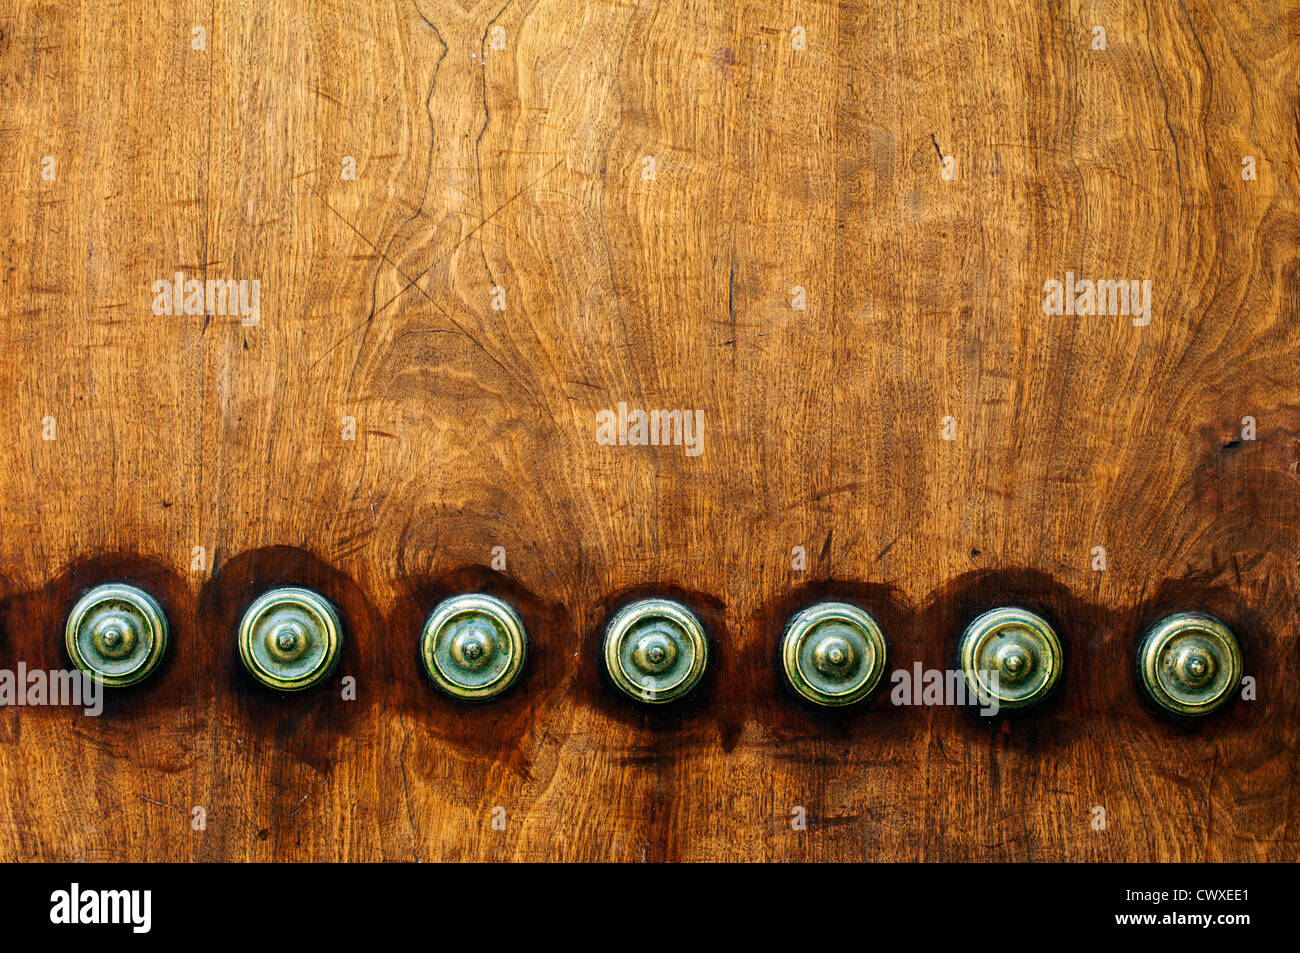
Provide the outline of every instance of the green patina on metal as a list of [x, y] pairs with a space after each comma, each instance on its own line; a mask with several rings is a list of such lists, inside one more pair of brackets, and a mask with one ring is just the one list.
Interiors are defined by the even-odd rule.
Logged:
[[249, 673], [262, 684], [280, 691], [299, 691], [312, 687], [327, 678], [337, 665], [342, 645], [342, 625], [334, 606], [322, 596], [308, 589], [297, 587], [272, 589], [259, 597], [246, 611], [239, 627], [238, 642], [241, 659]]
[[484, 594], [464, 594], [446, 599], [436, 607], [425, 624], [421, 639], [421, 657], [427, 674], [436, 686], [448, 695], [466, 701], [483, 701], [496, 697], [515, 683], [525, 664], [527, 652], [527, 635], [522, 619], [510, 605], [498, 598]]
[[651, 704], [667, 703], [683, 697], [698, 684], [707, 666], [708, 644], [702, 624], [688, 608], [674, 601], [665, 599], [647, 599], [626, 606], [611, 619], [606, 630], [604, 657], [607, 670], [616, 687], [632, 698]]
[[1181, 612], [1161, 619], [1147, 633], [1138, 649], [1137, 664], [1140, 680], [1151, 699], [1166, 710], [1185, 716], [1205, 715], [1219, 708], [1231, 698], [1241, 680], [1243, 665], [1239, 644], [1229, 628], [1213, 616], [1198, 612]]
[[792, 617], [787, 625], [782, 644], [782, 662], [787, 679], [798, 694], [814, 704], [830, 707], [850, 705], [867, 697], [877, 686], [885, 670], [886, 658], [886, 642], [880, 627], [869, 613], [848, 603], [826, 602], [808, 607]]
[[69, 657], [78, 668], [106, 686], [123, 687], [135, 684], [149, 676], [158, 666], [166, 650], [169, 637], [169, 626], [161, 605], [149, 593], [128, 584], [116, 583], [98, 586], [83, 595], [70, 612], [65, 629], [65, 644]]
[[1027, 708], [1041, 703], [1052, 691], [1060, 676], [1064, 660], [1062, 646], [1051, 625], [1037, 614], [1019, 607], [1001, 607], [982, 614], [966, 628], [959, 645], [958, 660], [970, 688], [981, 705], [993, 701], [999, 708], [1010, 709]]

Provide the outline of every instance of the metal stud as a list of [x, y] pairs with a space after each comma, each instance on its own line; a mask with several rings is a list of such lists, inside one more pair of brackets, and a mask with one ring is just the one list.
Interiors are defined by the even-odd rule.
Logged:
[[607, 670], [615, 685], [631, 698], [653, 704], [667, 703], [683, 697], [699, 683], [707, 664], [707, 640], [702, 624], [688, 608], [672, 600], [653, 598], [630, 604], [615, 614], [607, 626], [604, 647], [604, 658]]
[[151, 595], [133, 586], [119, 583], [101, 585], [84, 594], [70, 612], [65, 629], [65, 644], [69, 657], [78, 668], [106, 686], [122, 687], [138, 683], [156, 669], [167, 647], [169, 632], [168, 622], [161, 606]]
[[792, 687], [806, 700], [822, 706], [844, 706], [862, 700], [874, 690], [884, 672], [886, 661], [886, 643], [882, 631], [870, 614], [853, 605], [837, 602], [824, 602], [804, 609], [789, 620], [782, 643], [782, 659], [785, 673]]
[[501, 599], [485, 594], [465, 594], [446, 599], [436, 607], [424, 626], [421, 641], [421, 655], [426, 672], [437, 687], [449, 695], [467, 701], [482, 701], [496, 696], [507, 690], [518, 678], [526, 661], [527, 639], [524, 624], [513, 608]]
[[1206, 715], [1220, 707], [1232, 697], [1241, 679], [1243, 664], [1238, 642], [1229, 628], [1213, 616], [1198, 612], [1181, 612], [1160, 620], [1148, 631], [1139, 648], [1137, 660], [1140, 679], [1149, 696], [1159, 705], [1169, 711], [1186, 716]]
[[1048, 696], [1058, 680], [1063, 664], [1063, 652], [1058, 637], [1048, 622], [1033, 612], [1019, 607], [1002, 607], [987, 612], [972, 621], [963, 634], [959, 647], [959, 663], [964, 673], [968, 687], [979, 705], [994, 704], [999, 708], [1022, 709], [1038, 704]]
[[252, 603], [242, 619], [238, 634], [239, 651], [244, 665], [251, 675], [264, 685], [282, 691], [300, 691], [314, 686], [329, 676], [338, 662], [342, 641], [342, 626], [335, 607], [322, 596], [306, 588], [287, 587], [269, 590]]

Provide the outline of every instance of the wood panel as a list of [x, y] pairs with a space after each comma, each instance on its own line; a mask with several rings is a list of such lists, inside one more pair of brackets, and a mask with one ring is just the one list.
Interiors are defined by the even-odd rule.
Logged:
[[[113, 694], [99, 719], [56, 707], [0, 710], [0, 855], [8, 859], [842, 859], [1295, 860], [1299, 854], [1297, 593], [1300, 588], [1300, 254], [1300, 6], [1293, 2], [709, 2], [79, 3], [0, 2], [2, 232], [0, 294], [0, 666], [62, 667], [61, 622], [82, 589], [110, 578], [138, 582], [163, 600], [176, 634], [166, 667], [147, 684]], [[1053, 703], [1018, 718], [985, 719], [952, 707], [897, 707], [886, 692], [852, 713], [810, 712], [782, 687], [776, 649], [787, 615], [826, 594], [859, 601], [885, 626], [893, 668], [951, 668], [961, 626], [983, 608], [1013, 600], [1048, 616], [1065, 641], [1068, 668]], [[1258, 696], [1190, 727], [1158, 717], [1141, 701], [1132, 656], [1141, 631], [1164, 610], [1213, 610], [1237, 631]], [[508, 597], [525, 616], [533, 646], [523, 682], [499, 703], [468, 709], [436, 695], [418, 669], [421, 621], [442, 596], [474, 588]], [[712, 638], [712, 666], [698, 695], [665, 711], [620, 702], [601, 675], [598, 644], [611, 609], [645, 593], [676, 595], [699, 612]], [[241, 611], [265, 587], [311, 584], [339, 604], [349, 632], [340, 672], [327, 689], [273, 698], [241, 673], [233, 635]], [[620, 405], [702, 412], [702, 451], [599, 444], [596, 414]], [[1151, 281], [1151, 320], [1044, 313], [1045, 282], [1079, 278]], [[259, 281], [258, 315], [155, 314], [155, 282], [174, 277]]]

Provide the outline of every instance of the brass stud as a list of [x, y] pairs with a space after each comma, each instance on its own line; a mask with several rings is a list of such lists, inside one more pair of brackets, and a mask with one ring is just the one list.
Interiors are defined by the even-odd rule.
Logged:
[[507, 690], [518, 678], [526, 661], [527, 639], [524, 624], [513, 608], [501, 599], [485, 594], [465, 594], [446, 599], [436, 607], [424, 626], [421, 641], [421, 655], [426, 672], [435, 685], [450, 696], [467, 701], [483, 701], [496, 696]]
[[65, 644], [69, 657], [78, 668], [106, 686], [123, 687], [140, 682], [156, 669], [168, 645], [169, 627], [163, 608], [150, 594], [133, 586], [121, 583], [100, 585], [83, 595], [70, 612], [65, 629]]
[[671, 600], [656, 598], [639, 601], [623, 608], [608, 622], [604, 647], [604, 659], [608, 673], [616, 686], [631, 698], [651, 704], [667, 703], [683, 697], [699, 683], [707, 664], [707, 640], [702, 624], [688, 608]]
[[1239, 644], [1229, 628], [1213, 616], [1198, 612], [1181, 612], [1161, 619], [1148, 631], [1139, 648], [1137, 660], [1140, 679], [1149, 696], [1160, 706], [1171, 712], [1186, 716], [1205, 715], [1219, 708], [1232, 697], [1241, 679], [1243, 664]]
[[844, 706], [862, 700], [876, 688], [884, 671], [886, 662], [886, 643], [882, 631], [870, 614], [853, 605], [837, 602], [824, 602], [804, 609], [788, 621], [782, 644], [782, 659], [785, 673], [791, 685], [804, 699], [822, 706]]
[[268, 687], [285, 692], [305, 690], [325, 680], [337, 665], [342, 643], [342, 624], [334, 607], [327, 599], [308, 589], [297, 587], [284, 587], [268, 591], [253, 602], [243, 616], [238, 633], [239, 652], [244, 666], [253, 677]]
[[959, 647], [959, 663], [975, 702], [981, 705], [994, 704], [999, 708], [1022, 709], [1037, 705], [1051, 693], [1059, 677], [1063, 664], [1063, 652], [1058, 637], [1048, 622], [1033, 612], [1017, 607], [1001, 607], [983, 614], [970, 623], [963, 634]]

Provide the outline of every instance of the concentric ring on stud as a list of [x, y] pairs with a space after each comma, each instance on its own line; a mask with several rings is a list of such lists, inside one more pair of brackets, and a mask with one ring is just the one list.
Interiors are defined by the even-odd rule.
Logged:
[[466, 701], [482, 701], [495, 697], [508, 689], [521, 674], [527, 655], [527, 636], [523, 621], [515, 610], [501, 599], [485, 594], [464, 594], [447, 598], [435, 608], [423, 628], [421, 639], [421, 657], [426, 673], [438, 688], [452, 697]]
[[877, 686], [885, 670], [887, 650], [884, 634], [870, 614], [854, 605], [840, 602], [824, 602], [808, 607], [792, 616], [787, 624], [782, 642], [782, 663], [787, 680], [798, 694], [814, 704], [830, 707], [850, 705], [867, 697]]
[[617, 688], [632, 699], [651, 704], [663, 704], [683, 697], [698, 684], [707, 666], [708, 644], [704, 628], [694, 613], [679, 603], [668, 599], [652, 598], [629, 604], [617, 612], [607, 624], [603, 652], [606, 669]]
[[84, 594], [72, 608], [65, 625], [65, 645], [68, 655], [77, 668], [106, 686], [125, 687], [140, 682], [156, 669], [166, 650], [169, 638], [169, 625], [161, 605], [147, 592], [127, 584], [115, 583], [97, 586]]
[[1162, 708], [1179, 715], [1192, 717], [1206, 715], [1224, 705], [1234, 694], [1242, 676], [1243, 664], [1240, 647], [1232, 631], [1217, 618], [1202, 612], [1180, 612], [1159, 620], [1149, 629], [1138, 648], [1137, 663], [1139, 678], [1149, 697]]
[[343, 639], [342, 625], [336, 609], [328, 599], [311, 590], [300, 587], [283, 587], [266, 591], [249, 606], [240, 623], [237, 640], [241, 659], [248, 672], [262, 684], [279, 691], [292, 692], [305, 690], [328, 678], [338, 663]]
[[1064, 660], [1061, 644], [1051, 625], [1039, 615], [1021, 607], [1000, 607], [984, 613], [970, 623], [963, 633], [958, 650], [958, 663], [964, 674], [972, 704], [1010, 709], [1022, 709], [1037, 705], [1050, 695], [1060, 676]]

